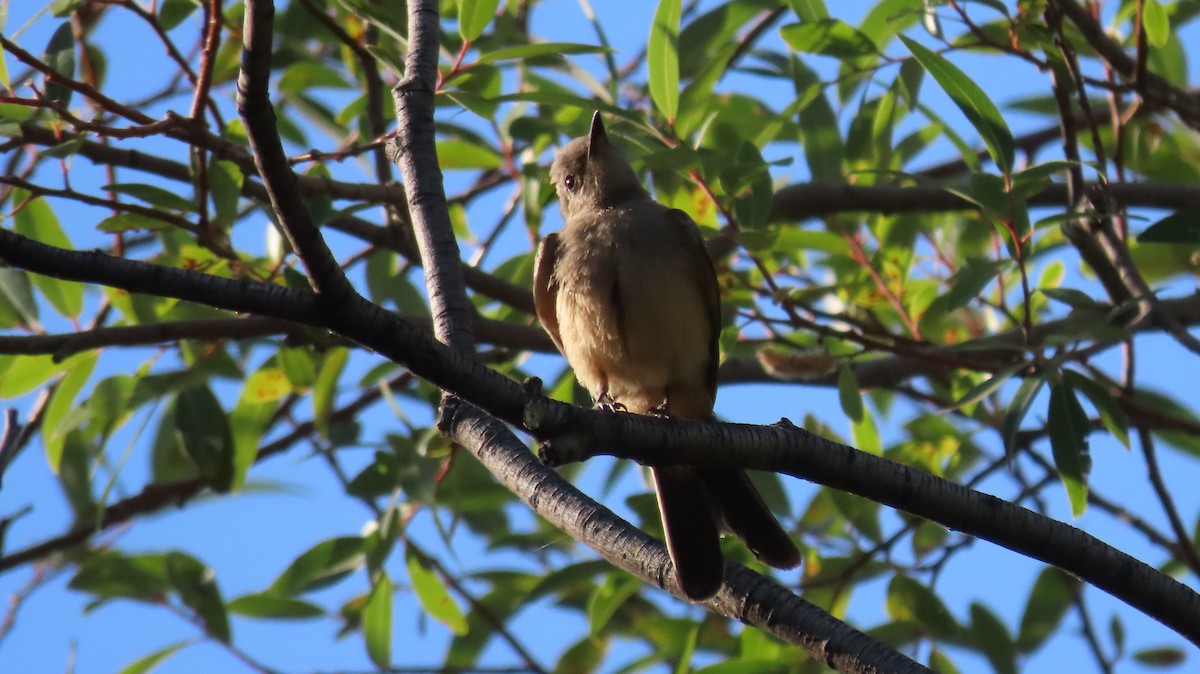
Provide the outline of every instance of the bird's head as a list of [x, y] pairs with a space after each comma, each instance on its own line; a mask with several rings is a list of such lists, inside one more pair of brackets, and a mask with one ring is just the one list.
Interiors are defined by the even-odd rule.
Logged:
[[558, 151], [551, 166], [551, 179], [556, 188], [564, 218], [570, 220], [573, 216], [591, 209], [605, 209], [631, 199], [644, 198], [647, 194], [629, 163], [609, 141], [599, 111], [595, 111], [588, 135], [573, 139]]

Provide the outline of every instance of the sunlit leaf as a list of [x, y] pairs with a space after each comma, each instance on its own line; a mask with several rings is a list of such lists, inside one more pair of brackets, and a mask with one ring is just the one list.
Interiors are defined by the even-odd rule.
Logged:
[[446, 626], [453, 632], [460, 635], [465, 634], [467, 630], [467, 622], [457, 604], [450, 595], [446, 586], [425, 558], [410, 545], [406, 550], [406, 564], [413, 589], [426, 613]]
[[678, 39], [681, 14], [681, 0], [659, 0], [647, 45], [647, 63], [649, 86], [651, 97], [658, 111], [670, 122], [674, 122], [678, 111], [679, 89]]

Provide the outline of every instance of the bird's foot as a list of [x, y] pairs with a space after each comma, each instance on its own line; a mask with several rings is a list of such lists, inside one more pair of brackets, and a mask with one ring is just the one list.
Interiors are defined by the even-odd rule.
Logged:
[[648, 416], [652, 416], [657, 418], [668, 419], [673, 418], [669, 408], [669, 401], [664, 400], [661, 404], [651, 409], [647, 413]]
[[612, 398], [607, 391], [603, 391], [598, 397], [595, 405], [596, 409], [611, 413], [624, 412], [628, 411], [626, 407]]

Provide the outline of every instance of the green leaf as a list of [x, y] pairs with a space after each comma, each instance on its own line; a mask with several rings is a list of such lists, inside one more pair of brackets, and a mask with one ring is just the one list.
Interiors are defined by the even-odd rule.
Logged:
[[1143, 9], [1143, 28], [1146, 34], [1147, 42], [1152, 48], [1163, 48], [1171, 38], [1171, 29], [1169, 16], [1165, 8], [1159, 0], [1144, 0]]
[[473, 42], [481, 36], [484, 30], [494, 17], [499, 6], [499, 0], [459, 0], [459, 10], [458, 17], [460, 34], [464, 40]]
[[1096, 300], [1086, 293], [1074, 288], [1041, 288], [1037, 291], [1053, 300], [1063, 303], [1072, 309], [1081, 310], [1094, 310], [1101, 305]]
[[870, 38], [845, 22], [837, 19], [827, 18], [815, 21], [789, 25], [781, 28], [781, 35], [790, 47], [797, 52], [826, 55], [842, 59], [847, 59], [878, 54], [878, 48]]
[[[42, 61], [54, 71], [68, 79], [73, 79], [75, 72], [75, 43], [73, 27], [70, 22], [62, 22], [55, 31], [48, 42]], [[48, 98], [64, 105], [69, 105], [73, 90], [63, 85], [52, 81], [47, 81], [45, 85], [45, 93]]]
[[1033, 401], [1045, 381], [1039, 373], [1025, 378], [1011, 402], [1003, 421], [1003, 436], [1006, 456], [1011, 460], [1015, 455], [1017, 450], [1016, 441], [1020, 426]]
[[1098, 382], [1078, 372], [1067, 370], [1064, 374], [1065, 379], [1088, 398], [1096, 409], [1109, 432], [1127, 448], [1130, 448], [1127, 419], [1117, 400]]
[[679, 85], [678, 39], [681, 16], [681, 0], [660, 0], [653, 21], [647, 47], [648, 82], [651, 97], [657, 109], [672, 125], [678, 113]]
[[160, 601], [170, 587], [164, 554], [154, 554], [127, 556], [115, 551], [105, 551], [88, 555], [68, 585], [71, 589], [92, 594], [103, 599], [124, 598], [149, 602]]
[[[60, 225], [50, 205], [45, 199], [36, 198], [28, 201], [14, 214], [14, 228], [17, 233], [48, 245], [66, 249], [72, 248], [70, 241]], [[55, 309], [68, 318], [77, 318], [82, 310], [83, 300], [83, 286], [78, 283], [36, 274], [31, 277], [33, 285], [41, 292]], [[14, 195], [14, 201], [21, 201], [20, 191]]]
[[599, 53], [611, 53], [616, 50], [602, 46], [573, 43], [536, 43], [500, 49], [483, 54], [476, 62], [478, 64], [493, 63], [498, 61], [527, 59], [542, 56], [558, 56]]
[[96, 225], [97, 230], [110, 233], [117, 233], [133, 231], [157, 231], [169, 228], [173, 225], [165, 220], [152, 217], [140, 213], [124, 212], [105, 218]]
[[432, 617], [445, 625], [456, 635], [464, 635], [467, 631], [467, 622], [461, 610], [450, 595], [445, 585], [422, 554], [411, 545], [406, 548], [406, 563], [413, 589], [424, 610]]
[[994, 261], [971, 257], [967, 259], [965, 263], [957, 270], [950, 280], [951, 287], [946, 294], [946, 310], [951, 311], [962, 307], [972, 300], [978, 298], [989, 284], [996, 279], [1000, 272], [1011, 266], [1011, 262], [1007, 260]]
[[3, 377], [0, 377], [0, 399], [7, 399], [22, 396], [41, 386], [63, 370], [63, 364], [57, 364], [53, 362], [53, 357], [45, 354], [35, 356], [0, 356], [0, 360], [10, 364], [3, 371]]
[[153, 185], [137, 183], [114, 183], [103, 188], [108, 191], [127, 195], [148, 203], [152, 206], [166, 210], [186, 212], [196, 212], [196, 205], [192, 200], [162, 188]]
[[159, 11], [158, 22], [165, 31], [169, 31], [180, 25], [180, 24], [199, 8], [197, 3], [193, 0], [163, 0], [159, 6]]
[[1138, 243], [1193, 244], [1200, 244], [1200, 210], [1191, 209], [1178, 211], [1154, 223], [1145, 229], [1137, 238]]
[[604, 582], [595, 587], [588, 600], [587, 611], [590, 634], [596, 636], [603, 634], [605, 626], [621, 606], [639, 589], [640, 583], [630, 576], [625, 574], [614, 574], [606, 576]]
[[987, 606], [973, 601], [970, 607], [971, 623], [969, 630], [970, 639], [979, 650], [985, 655], [997, 674], [1017, 674], [1017, 652], [1013, 639], [1004, 623]]
[[857, 423], [863, 421], [864, 408], [859, 385], [852, 368], [844, 367], [839, 371], [838, 382], [839, 399], [842, 409], [850, 419]]
[[120, 670], [119, 674], [147, 674], [180, 650], [195, 643], [195, 640], [188, 640], [175, 643], [142, 657]]
[[1070, 574], [1053, 567], [1047, 567], [1040, 573], [1031, 590], [1021, 621], [1016, 643], [1021, 652], [1027, 654], [1035, 651], [1052, 635], [1057, 631], [1060, 622], [1072, 605], [1080, 586], [1080, 581]]
[[184, 553], [172, 552], [166, 555], [166, 571], [171, 586], [177, 593], [181, 600], [199, 619], [208, 635], [224, 643], [229, 643], [231, 638], [229, 621], [212, 570], [196, 559]]
[[391, 665], [393, 590], [392, 584], [386, 573], [380, 573], [376, 579], [362, 614], [364, 636], [369, 657], [376, 666], [382, 669], [388, 669]]
[[1019, 363], [1000, 370], [966, 393], [954, 404], [955, 408], [968, 406], [980, 401], [999, 389], [1006, 381], [1019, 372], [1028, 367], [1028, 363]]
[[226, 230], [231, 228], [237, 215], [237, 207], [245, 177], [238, 166], [232, 162], [223, 160], [214, 162], [210, 165], [208, 174], [211, 197], [215, 208], [214, 221], [221, 229]]
[[314, 422], [318, 431], [322, 437], [328, 437], [329, 426], [328, 419], [335, 402], [337, 390], [337, 382], [349, 356], [348, 350], [342, 347], [337, 347], [326, 353], [313, 389], [312, 399], [314, 411]]
[[946, 59], [904, 35], [899, 35], [900, 39], [926, 71], [937, 81], [980, 134], [993, 160], [1004, 174], [1011, 172], [1015, 153], [1013, 137], [999, 110], [978, 85], [969, 77]]
[[0, 327], [32, 326], [37, 323], [38, 315], [37, 303], [33, 295], [28, 273], [23, 270], [0, 267]]
[[189, 457], [195, 464], [205, 482], [220, 493], [231, 490], [234, 478], [234, 446], [229, 419], [221, 405], [207, 385], [189, 387], [178, 394], [175, 404], [175, 423], [183, 446]]
[[257, 593], [239, 597], [229, 602], [226, 609], [231, 613], [251, 618], [287, 620], [303, 620], [321, 617], [325, 613], [319, 606], [302, 600], [265, 593]]
[[1087, 418], [1069, 382], [1062, 380], [1052, 384], [1048, 417], [1048, 428], [1055, 465], [1070, 501], [1073, 516], [1079, 518], [1087, 508], [1086, 450]]
[[958, 639], [961, 628], [937, 595], [927, 587], [911, 577], [896, 575], [888, 585], [886, 604], [889, 616], [896, 620], [910, 621], [920, 626], [929, 634], [940, 639]]
[[42, 424], [42, 437], [48, 462], [52, 471], [58, 473], [63, 451], [63, 447], [67, 433], [80, 425], [86, 419], [86, 409], [74, 406], [74, 402], [79, 392], [90, 377], [98, 358], [97, 352], [89, 352], [76, 355], [64, 362], [65, 375], [55, 388], [48, 402]]
[[1143, 649], [1132, 653], [1134, 660], [1148, 666], [1160, 668], [1174, 667], [1183, 663], [1186, 659], [1186, 655], [1181, 649], [1171, 646]]
[[268, 591], [272, 594], [289, 597], [319, 589], [335, 583], [351, 572], [363, 566], [364, 543], [360, 537], [337, 537], [320, 542], [296, 558], [271, 586]]
[[499, 168], [502, 164], [502, 159], [499, 154], [492, 149], [479, 144], [462, 140], [443, 140], [436, 143], [439, 163], [444, 170], [455, 170], [478, 169], [483, 170]]
[[828, 18], [828, 11], [823, 0], [789, 0], [788, 4], [799, 18], [805, 22], [809, 22], [816, 21]]
[[556, 672], [569, 672], [573, 674], [586, 674], [597, 671], [605, 656], [610, 639], [598, 638], [589, 634], [565, 650], [559, 659], [554, 670]]
[[279, 364], [292, 388], [303, 391], [315, 386], [317, 379], [317, 374], [311, 351], [306, 348], [284, 347], [278, 352], [277, 357]]

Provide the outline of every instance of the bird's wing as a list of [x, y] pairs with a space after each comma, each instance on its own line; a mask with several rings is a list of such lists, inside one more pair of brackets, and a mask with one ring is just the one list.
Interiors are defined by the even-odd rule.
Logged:
[[558, 285], [553, 275], [558, 257], [560, 240], [557, 234], [552, 233], [545, 236], [539, 246], [535, 261], [533, 291], [536, 313], [543, 328], [549, 335], [560, 352], [564, 352], [559, 331], [556, 309]]
[[709, 342], [710, 360], [706, 380], [710, 391], [715, 401], [717, 373], [719, 362], [719, 335], [721, 328], [720, 301], [720, 292], [715, 269], [699, 230], [693, 219], [682, 210], [672, 209], [667, 212], [666, 220], [669, 226], [677, 230], [685, 252], [693, 259], [688, 268], [694, 270], [696, 287], [700, 288], [704, 299], [710, 326]]

